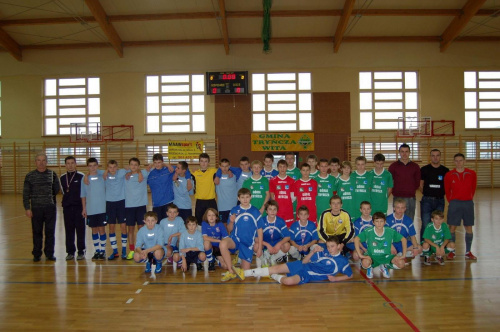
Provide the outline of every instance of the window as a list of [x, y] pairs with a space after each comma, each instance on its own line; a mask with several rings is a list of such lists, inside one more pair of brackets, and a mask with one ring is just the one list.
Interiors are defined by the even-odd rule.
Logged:
[[272, 73], [268, 74], [252, 74], [252, 98], [253, 132], [264, 131], [305, 131], [312, 130], [312, 112], [311, 73]]
[[64, 159], [68, 156], [74, 156], [76, 160], [77, 165], [86, 165], [87, 158], [93, 157], [98, 159], [99, 163], [103, 163], [100, 159], [101, 155], [101, 147], [91, 146], [93, 147], [62, 147], [46, 148], [45, 152], [47, 155], [47, 164], [50, 165], [56, 166], [65, 164]]
[[500, 128], [500, 71], [466, 71], [464, 75], [465, 103], [465, 125], [466, 129], [489, 129]]
[[470, 141], [466, 143], [466, 159], [492, 160], [496, 160], [500, 159], [500, 141], [480, 141], [478, 142]]
[[146, 133], [178, 133], [205, 132], [205, 82], [204, 75], [163, 75], [159, 76], [146, 76]]
[[[376, 153], [382, 153], [385, 157], [387, 161], [396, 161], [399, 157], [399, 146], [403, 143], [399, 142], [397, 145], [395, 142], [377, 142], [373, 143], [360, 143], [360, 155], [366, 157], [368, 161], [372, 161]], [[410, 147], [410, 160], [420, 160], [419, 155], [419, 146], [418, 142], [409, 142], [407, 143]], [[358, 156], [353, 155], [353, 159]]]
[[100, 122], [100, 79], [95, 77], [87, 78], [73, 78], [45, 79], [44, 90], [44, 135], [70, 135], [70, 127], [71, 123], [77, 123], [84, 124]]
[[360, 130], [398, 130], [398, 120], [401, 118], [418, 118], [419, 114], [418, 79], [418, 73], [414, 71], [408, 72], [359, 72], [359, 79], [360, 101]]

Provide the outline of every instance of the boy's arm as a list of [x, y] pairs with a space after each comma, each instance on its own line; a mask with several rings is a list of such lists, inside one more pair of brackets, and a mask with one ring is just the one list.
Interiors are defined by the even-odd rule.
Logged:
[[221, 241], [221, 240], [211, 237], [207, 235], [203, 235], [203, 237], [204, 241], [208, 241], [214, 243], [218, 242], [219, 244]]
[[361, 259], [366, 258], [365, 254], [364, 256], [360, 248], [361, 244], [360, 238], [357, 235], [354, 239], [355, 249], [358, 255]]
[[406, 257], [407, 246], [407, 242], [406, 238], [402, 237], [401, 240], [401, 241], [403, 248], [402, 257]]
[[263, 236], [263, 232], [262, 228], [258, 228], [257, 231], [258, 236], [257, 237], [257, 251], [256, 253], [257, 257], [261, 257], [262, 256], [262, 252]]
[[423, 238], [425, 239], [423, 240], [431, 246], [437, 248], [439, 248], [439, 246], [431, 240], [426, 238]]
[[181, 233], [180, 232], [176, 232], [178, 233], [171, 234], [168, 239], [168, 245], [170, 245], [173, 238], [175, 237], [179, 237]]
[[87, 217], [86, 206], [86, 197], [81, 197], [82, 205], [82, 215], [85, 219]]
[[305, 264], [310, 262], [311, 258], [314, 254], [318, 252], [323, 251], [323, 249], [322, 247], [318, 245], [312, 250], [302, 259], [302, 263]]
[[328, 280], [331, 282], [338, 282], [347, 280], [352, 278], [352, 273], [350, 276], [346, 275], [338, 276], [334, 276], [330, 275], [328, 276]]
[[191, 180], [191, 177], [187, 177], [186, 175], [187, 182], [187, 186], [186, 188], [188, 192], [192, 190], [193, 188], [193, 184]]

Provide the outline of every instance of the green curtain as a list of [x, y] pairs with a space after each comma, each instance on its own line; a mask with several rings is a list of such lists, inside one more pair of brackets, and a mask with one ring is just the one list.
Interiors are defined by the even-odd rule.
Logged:
[[271, 27], [271, 18], [270, 16], [272, 4], [272, 0], [263, 0], [263, 26], [262, 31], [263, 51], [268, 54], [271, 50], [270, 49]]

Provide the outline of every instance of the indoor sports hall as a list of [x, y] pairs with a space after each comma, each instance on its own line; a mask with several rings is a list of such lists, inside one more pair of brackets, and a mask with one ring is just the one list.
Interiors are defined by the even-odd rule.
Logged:
[[[153, 331], [164, 329], [183, 331], [376, 331], [438, 331], [442, 330], [493, 331], [500, 326], [498, 285], [500, 277], [499, 249], [500, 168], [500, 1], [494, 0], [307, 0], [0, 0], [0, 331]], [[90, 227], [85, 230], [87, 249], [83, 260], [66, 260], [65, 235], [61, 192], [57, 196], [57, 218], [55, 234], [55, 262], [43, 257], [34, 263], [32, 229], [23, 204], [23, 190], [26, 174], [35, 169], [35, 156], [46, 153], [48, 169], [60, 176], [66, 173], [65, 156], [75, 156], [78, 171], [87, 173], [86, 159], [94, 157], [103, 171], [112, 158], [123, 168], [136, 156], [145, 170], [156, 153], [162, 153], [167, 163], [187, 162], [191, 171], [200, 169], [197, 150], [210, 155], [209, 167], [218, 167], [221, 159], [227, 157], [236, 168], [241, 157], [262, 161], [266, 153], [274, 154], [274, 165], [292, 151], [298, 167], [312, 154], [329, 160], [333, 157], [353, 162], [358, 155], [367, 157], [366, 170], [372, 170], [376, 153], [384, 153], [386, 169], [399, 158], [398, 147], [405, 142], [410, 146], [410, 159], [421, 167], [430, 163], [431, 150], [440, 149], [442, 164], [452, 170], [456, 153], [465, 155], [465, 167], [477, 172], [477, 190], [474, 197], [475, 221], [472, 251], [478, 260], [465, 260], [465, 229], [461, 226], [456, 229], [456, 258], [424, 266], [422, 257], [415, 257], [403, 270], [392, 270], [390, 278], [384, 278], [376, 267], [371, 280], [357, 262], [350, 264], [354, 277], [338, 283], [316, 282], [288, 288], [267, 277], [221, 282], [222, 269], [199, 271], [193, 266], [186, 274], [169, 263], [154, 277], [131, 259], [92, 260], [94, 252]], [[414, 223], [418, 233], [421, 226], [420, 201], [422, 194], [418, 191]], [[113, 252], [108, 241], [106, 257]], [[147, 209], [152, 208], [150, 194]]]

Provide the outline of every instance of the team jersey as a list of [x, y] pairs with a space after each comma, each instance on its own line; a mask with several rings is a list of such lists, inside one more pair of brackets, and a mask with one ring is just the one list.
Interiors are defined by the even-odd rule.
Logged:
[[323, 212], [321, 216], [317, 226], [319, 238], [325, 242], [329, 236], [338, 235], [343, 235], [344, 237], [342, 241], [343, 243], [347, 243], [354, 235], [354, 227], [353, 227], [350, 215], [345, 210], [341, 209], [339, 214], [336, 215], [332, 214], [332, 210], [328, 209]]
[[311, 278], [311, 280], [318, 281], [323, 280], [327, 280], [330, 275], [332, 276], [338, 274], [339, 272], [350, 277], [353, 274], [347, 258], [339, 253], [335, 256], [330, 254], [328, 251], [324, 250], [313, 254], [309, 263], [303, 264], [305, 269]]
[[297, 215], [298, 213], [298, 209], [303, 205], [307, 206], [309, 210], [309, 219], [316, 223], [317, 223], [317, 218], [316, 197], [318, 193], [318, 184], [314, 179], [310, 179], [306, 181], [300, 179], [294, 182], [293, 192], [296, 198], [297, 206]]
[[292, 178], [295, 181], [301, 178], [301, 173], [299, 168], [295, 167], [292, 169], [287, 169], [286, 174]]
[[218, 170], [215, 168], [209, 168], [204, 171], [200, 169], [197, 170], [192, 173], [192, 177], [195, 183], [195, 198], [203, 200], [215, 199], [215, 191], [214, 176]]
[[147, 185], [148, 172], [144, 170], [141, 170], [143, 177], [143, 181], [139, 183], [138, 178], [138, 174], [134, 174], [130, 175], [129, 179], [125, 181], [125, 208], [145, 206], [148, 204]]
[[373, 228], [368, 228], [361, 232], [358, 237], [361, 242], [366, 242], [367, 246], [367, 256], [382, 256], [391, 255], [391, 244], [401, 241], [402, 237], [403, 236], [391, 228], [385, 227], [383, 228], [383, 232], [381, 235], [377, 235], [375, 227], [371, 227]]
[[229, 177], [229, 174], [221, 174], [219, 184], [215, 186], [216, 191], [217, 195], [217, 204], [219, 212], [224, 211], [230, 211], [232, 207], [236, 206], [238, 201], [237, 196], [238, 189], [236, 176]]
[[[373, 227], [373, 223], [371, 217], [370, 220], [364, 220], [361, 215], [353, 224], [355, 232], [355, 236], [357, 236], [366, 229], [371, 228]], [[366, 249], [366, 243], [363, 242], [362, 244]]]
[[153, 229], [149, 229], [145, 226], [140, 229], [137, 233], [135, 246], [139, 248], [146, 249], [152, 248], [156, 245], [159, 245], [163, 247], [164, 243], [165, 243], [163, 231], [159, 224], [155, 224]]
[[[173, 221], [171, 221], [167, 218], [165, 218], [160, 221], [160, 225], [163, 231], [165, 243], [165, 245], [168, 244], [168, 240], [171, 235], [177, 233], [181, 232], [181, 233], [186, 230], [184, 223], [184, 222], [181, 217], [177, 216]], [[178, 237], [177, 236], [172, 238], [172, 240], [170, 244], [172, 246], [177, 246], [177, 241]]]
[[387, 215], [388, 207], [388, 189], [393, 187], [393, 181], [392, 174], [384, 168], [381, 174], [376, 173], [375, 169], [370, 171], [372, 177], [370, 194], [371, 194], [372, 213], [381, 212]]
[[[403, 219], [396, 219], [393, 213], [392, 215], [387, 216], [386, 223], [385, 227], [388, 227], [393, 229], [407, 239], [407, 245], [410, 246], [412, 245], [411, 236], [415, 236], [416, 233], [413, 222], [409, 216], [403, 215]], [[402, 244], [395, 244], [395, 248], [396, 248], [398, 252], [402, 252]]]
[[315, 240], [319, 240], [317, 229], [315, 224], [311, 221], [307, 221], [307, 225], [303, 226], [300, 223], [300, 221], [296, 221], [289, 228], [290, 232], [291, 240], [295, 242], [299, 246], [305, 245]]
[[294, 181], [291, 177], [287, 176], [283, 179], [277, 176], [270, 180], [269, 187], [269, 191], [274, 194], [274, 200], [276, 200], [278, 204], [279, 208], [277, 215], [286, 221], [287, 226], [289, 226], [294, 222], [294, 213], [291, 195]]
[[242, 187], [250, 190], [251, 194], [251, 205], [257, 207], [255, 208], [261, 209], [265, 202], [266, 195], [269, 191], [269, 180], [261, 175], [259, 179], [254, 179], [251, 177], [245, 180]]
[[[163, 206], [174, 201], [173, 178], [175, 174], [175, 171], [170, 172], [169, 168], [163, 166], [160, 170], [154, 168], [150, 171], [147, 179], [147, 183], [150, 187], [152, 199], [152, 203], [153, 207], [158, 207]], [[189, 178], [191, 175], [188, 169], [185, 176]]]
[[237, 188], [238, 190], [242, 188], [243, 186], [243, 185], [247, 179], [251, 178], [252, 174], [252, 171], [248, 171], [248, 172], [241, 171], [241, 175], [240, 173], [238, 180], [237, 178]]
[[180, 209], [191, 209], [192, 207], [191, 197], [194, 193], [193, 189], [187, 191], [187, 183], [189, 178], [191, 181], [191, 176], [187, 177], [181, 177], [179, 176], [177, 181], [174, 181], [173, 186], [174, 198], [173, 203]]
[[317, 178], [320, 174], [319, 170], [315, 170], [315, 172], [313, 172], [311, 171], [309, 175], [309, 177], [313, 179], [317, 179]]
[[424, 231], [423, 238], [431, 240], [431, 241], [439, 246], [443, 244], [445, 240], [451, 240], [451, 234], [449, 228], [449, 227], [446, 223], [442, 223], [440, 228], [438, 229], [435, 228], [434, 223], [430, 222], [427, 226]]
[[353, 199], [354, 187], [354, 183], [351, 178], [345, 180], [339, 177], [336, 184], [335, 190], [337, 194], [342, 200], [342, 209], [348, 212], [350, 217], [356, 208], [359, 214], [359, 204], [357, 208], [354, 207]]
[[[200, 231], [196, 230], [194, 234], [189, 233], [187, 229], [181, 233], [179, 241], [179, 251], [183, 249], [190, 248], [197, 248], [199, 252], [200, 251], [204, 251], [204, 247], [202, 234]], [[181, 256], [186, 256], [184, 255], [186, 254], [181, 252]]]
[[358, 218], [361, 214], [360, 210], [360, 206], [361, 202], [366, 201], [371, 202], [370, 193], [370, 188], [372, 180], [372, 176], [370, 172], [366, 171], [362, 174], [360, 174], [356, 171], [350, 175], [351, 181], [354, 185], [353, 200], [353, 213], [349, 213], [354, 220]]
[[265, 177], [269, 180], [270, 180], [278, 175], [280, 173], [275, 169], [270, 170], [272, 171], [267, 171], [264, 169], [262, 169], [260, 173], [263, 177]]
[[287, 227], [285, 222], [282, 218], [278, 217], [272, 222], [269, 221], [269, 217], [267, 216], [262, 218], [263, 220], [263, 241], [267, 242], [272, 246], [274, 246], [284, 238], [290, 237], [290, 233]]
[[326, 178], [322, 178], [321, 176], [316, 177], [315, 181], [316, 179], [318, 186], [318, 193], [316, 199], [317, 212], [317, 216], [320, 216], [323, 211], [330, 208], [330, 199], [333, 195], [337, 181], [334, 177], [327, 174]]
[[94, 215], [99, 214], [106, 213], [106, 205], [105, 182], [101, 174], [91, 175], [87, 176], [89, 182], [89, 186], [84, 183], [81, 183], [81, 198], [86, 197], [86, 209], [87, 215]]
[[114, 175], [109, 172], [108, 171], [105, 183], [106, 189], [106, 201], [113, 202], [120, 201], [125, 199], [125, 176], [128, 170], [122, 169], [118, 169]]
[[[226, 228], [222, 222], [219, 222], [212, 226], [207, 222], [203, 220], [202, 225], [202, 236], [206, 236], [220, 240], [229, 236], [228, 235]], [[211, 242], [212, 246], [217, 247], [219, 247], [219, 242]]]
[[256, 207], [252, 206], [248, 208], [244, 208], [240, 205], [239, 205], [232, 208], [230, 212], [230, 216], [235, 215], [236, 217], [234, 224], [234, 227], [231, 233], [237, 240], [250, 248], [253, 247], [254, 239], [257, 235], [257, 230], [263, 228], [263, 224], [261, 216], [259, 211]]

